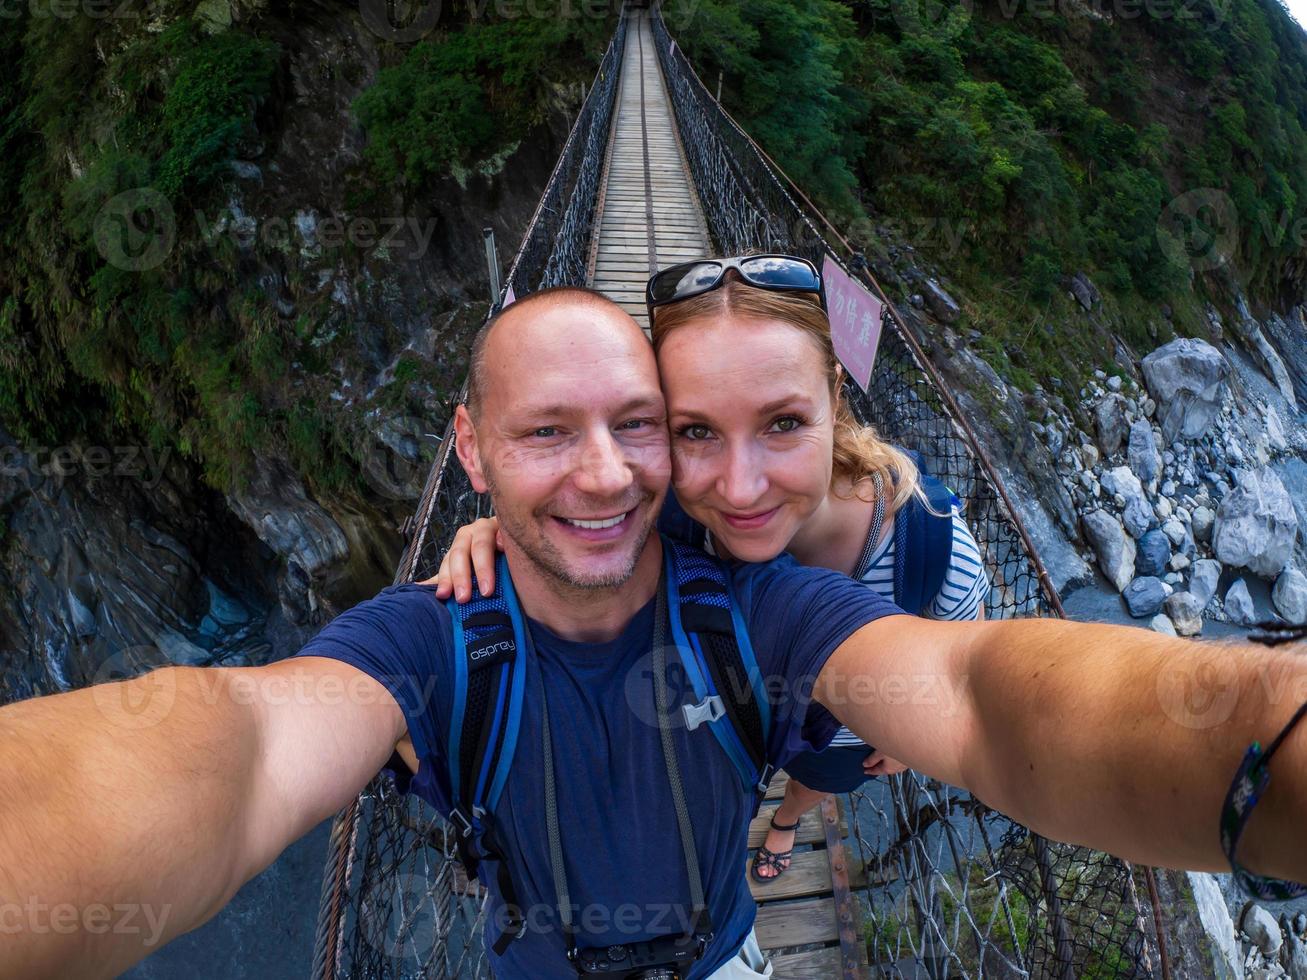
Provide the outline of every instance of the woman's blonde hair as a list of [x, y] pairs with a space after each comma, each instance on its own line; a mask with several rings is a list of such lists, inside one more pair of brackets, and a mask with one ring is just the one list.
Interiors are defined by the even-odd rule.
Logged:
[[815, 293], [774, 291], [754, 287], [728, 272], [729, 279], [717, 289], [655, 308], [651, 326], [653, 345], [656, 353], [673, 330], [692, 321], [730, 316], [745, 318], [778, 320], [796, 328], [816, 344], [825, 364], [834, 410], [833, 482], [842, 479], [855, 488], [878, 472], [887, 487], [892, 488], [886, 499], [887, 517], [893, 515], [920, 487], [917, 466], [904, 452], [880, 439], [873, 426], [860, 424], [853, 415], [843, 394], [842, 372], [834, 351], [829, 321]]

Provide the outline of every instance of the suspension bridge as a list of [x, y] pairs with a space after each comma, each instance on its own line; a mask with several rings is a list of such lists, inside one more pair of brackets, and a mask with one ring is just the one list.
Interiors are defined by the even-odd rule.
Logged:
[[[653, 270], [689, 258], [759, 249], [835, 259], [881, 298], [887, 311], [870, 391], [848, 388], [855, 413], [886, 436], [923, 454], [929, 469], [955, 489], [984, 554], [993, 586], [985, 606], [988, 617], [1062, 615], [1061, 604], [992, 466], [924, 352], [859, 255], [720, 106], [681, 53], [656, 8], [626, 8], [510, 269], [503, 290], [519, 297], [553, 284], [586, 283], [607, 293], [647, 327], [642, 285]], [[1169, 973], [1149, 869], [1135, 868], [1111, 856], [1046, 840], [959, 790], [907, 772], [827, 802], [802, 820], [792, 867], [780, 881], [755, 888], [758, 939], [775, 964], [775, 977], [888, 977], [930, 980], [959, 977], [1163, 977]], [[334, 821], [324, 878], [314, 961], [314, 979], [490, 977], [481, 934], [487, 897], [456, 861], [451, 828], [416, 796], [402, 794], [381, 774]], [[489, 501], [474, 492], [454, 456], [452, 429], [446, 433], [419, 504], [395, 582], [431, 576], [457, 527], [489, 512]], [[768, 813], [784, 790], [777, 778], [748, 834], [751, 849], [763, 842]]]

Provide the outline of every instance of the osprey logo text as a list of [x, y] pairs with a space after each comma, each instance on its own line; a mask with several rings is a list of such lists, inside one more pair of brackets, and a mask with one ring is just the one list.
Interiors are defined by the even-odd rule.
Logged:
[[503, 652], [511, 651], [514, 647], [513, 641], [509, 640], [502, 640], [471, 652], [470, 659], [474, 660], [479, 660]]

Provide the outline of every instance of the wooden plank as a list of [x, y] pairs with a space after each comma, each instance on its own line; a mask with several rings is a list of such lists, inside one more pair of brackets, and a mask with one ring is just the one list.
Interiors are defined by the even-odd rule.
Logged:
[[[776, 880], [763, 884], [754, 881], [747, 871], [752, 857], [746, 864], [746, 872], [752, 896], [760, 903], [779, 900], [832, 894], [832, 878], [828, 853], [822, 849], [801, 851], [793, 855], [789, 869]], [[863, 882], [863, 877], [859, 868], [850, 877], [853, 884], [859, 887]]]
[[[615, 188], [610, 188], [612, 195], [609, 200], [615, 211], [625, 210], [634, 214], [643, 212], [645, 199], [642, 192], [638, 195]], [[683, 217], [691, 213], [686, 207], [683, 199], [672, 189], [652, 187], [655, 200], [665, 213], [681, 212]]]
[[627, 267], [615, 268], [605, 263], [598, 263], [596, 269], [596, 277], [601, 277], [607, 280], [628, 283], [638, 283], [643, 289], [643, 283], [648, 278], [647, 261], [638, 265], [633, 263]]
[[[796, 844], [811, 844], [825, 841], [825, 832], [819, 812], [815, 809], [802, 816], [796, 836]], [[750, 823], [748, 842], [749, 848], [756, 848], [764, 842], [769, 825], [770, 816], [773, 808], [764, 808]], [[841, 836], [847, 834], [847, 823], [844, 813], [842, 801], [837, 798], [836, 803], [840, 820], [839, 824]]]
[[767, 903], [759, 907], [755, 923], [755, 928], [760, 946], [765, 949], [813, 944], [823, 944], [836, 940], [838, 936], [834, 907], [828, 898], [814, 898], [799, 901]]
[[[601, 229], [610, 228], [631, 230], [637, 228], [643, 231], [651, 224], [645, 212], [644, 203], [640, 202], [636, 207], [626, 211], [610, 208], [601, 224], [597, 226]], [[652, 223], [655, 228], [686, 225], [694, 217], [687, 212], [679, 214], [669, 211], [664, 201], [656, 193], [653, 202], [653, 216]]]
[[780, 800], [784, 795], [785, 789], [788, 784], [789, 779], [788, 775], [783, 769], [775, 773], [768, 786], [767, 792], [765, 796], [765, 800]]
[[644, 269], [647, 264], [647, 257], [644, 263], [634, 258], [618, 254], [603, 255], [596, 261], [596, 274], [604, 273], [618, 277]]
[[452, 891], [458, 895], [480, 899], [484, 897], [485, 891], [478, 879], [468, 879], [466, 871], [461, 861], [454, 861], [453, 866], [453, 874]]
[[839, 973], [841, 964], [839, 947], [831, 946], [804, 952], [779, 955], [770, 958], [773, 965], [772, 980], [828, 980]]
[[[647, 242], [649, 235], [649, 229], [647, 225], [620, 224], [600, 230], [599, 238], [615, 247], [630, 246], [636, 241]], [[703, 242], [698, 229], [692, 226], [674, 227], [661, 226], [655, 223], [653, 234], [656, 241], [670, 248], [676, 248], [691, 244], [699, 244]]]
[[595, 288], [599, 289], [619, 302], [624, 301], [644, 305], [644, 281], [648, 278], [646, 276], [638, 281], [626, 281], [596, 277], [595, 282]]
[[641, 277], [648, 277], [647, 262], [638, 264], [632, 263], [625, 265], [615, 265], [610, 261], [600, 260], [596, 265], [596, 277], [602, 277], [615, 280], [628, 281], [641, 281]]
[[605, 291], [621, 294], [622, 297], [633, 302], [644, 302], [644, 285], [647, 275], [641, 278], [624, 280], [612, 278], [597, 278], [596, 281], [604, 284]]

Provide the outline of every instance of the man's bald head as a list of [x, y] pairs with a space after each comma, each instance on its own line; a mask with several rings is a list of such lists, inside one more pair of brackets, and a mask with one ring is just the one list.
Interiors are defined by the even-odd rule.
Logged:
[[485, 323], [475, 337], [470, 354], [466, 405], [474, 420], [479, 417], [487, 389], [486, 351], [492, 334], [502, 325], [510, 329], [522, 319], [564, 306], [582, 309], [599, 310], [612, 317], [616, 329], [624, 329], [629, 325], [630, 331], [644, 339], [638, 324], [619, 305], [600, 292], [587, 287], [566, 285], [549, 287], [531, 294], [503, 308]]

